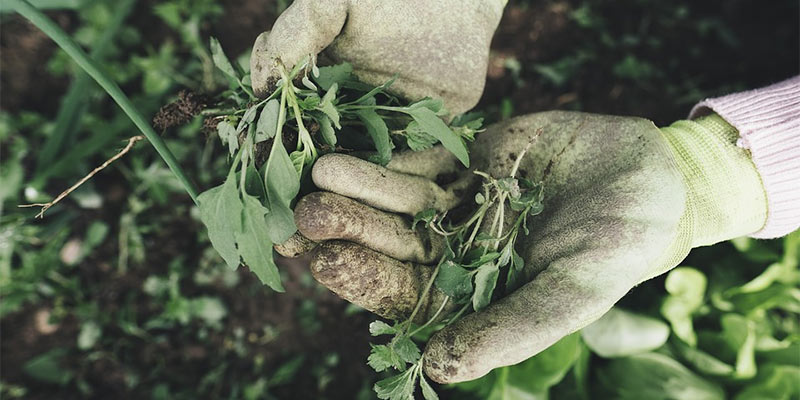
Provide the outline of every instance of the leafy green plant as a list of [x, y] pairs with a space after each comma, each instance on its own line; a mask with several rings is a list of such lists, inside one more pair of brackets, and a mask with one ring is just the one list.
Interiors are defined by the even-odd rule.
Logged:
[[[475, 195], [476, 210], [464, 223], [450, 224], [445, 213], [439, 215], [432, 209], [421, 212], [414, 219], [414, 226], [421, 222], [445, 238], [446, 249], [410, 316], [406, 320], [397, 322], [392, 326], [380, 321], [373, 322], [370, 326], [372, 336], [391, 335], [388, 344], [373, 345], [368, 361], [369, 365], [378, 372], [393, 369], [400, 373], [377, 382], [374, 388], [379, 398], [393, 400], [412, 399], [418, 382], [424, 398], [428, 400], [437, 399], [437, 395], [422, 374], [423, 357], [417, 345], [411, 338], [436, 323], [427, 333], [443, 328], [456, 321], [468, 311], [480, 311], [492, 301], [502, 271], [505, 277], [505, 290], [510, 292], [519, 286], [518, 276], [524, 265], [524, 261], [515, 249], [516, 241], [520, 234], [529, 234], [528, 217], [542, 213], [543, 188], [541, 184], [516, 176], [520, 161], [531, 146], [532, 141], [519, 155], [508, 177], [498, 179], [480, 171], [474, 172], [484, 179], [482, 191]], [[416, 315], [429, 296], [434, 284], [446, 296], [434, 315], [420, 326], [414, 324]], [[504, 231], [503, 221], [507, 208], [519, 214], [508, 231]], [[455, 312], [440, 319], [442, 312], [449, 303], [460, 307]]]
[[[319, 68], [308, 58], [289, 70], [280, 65], [281, 77], [275, 90], [265, 99], [256, 98], [249, 84], [249, 75], [229, 60], [216, 39], [212, 38], [210, 45], [214, 63], [230, 82], [232, 89], [222, 93], [215, 109], [205, 111], [215, 122], [218, 136], [233, 158], [225, 183], [201, 193], [199, 200], [200, 215], [209, 232], [211, 242], [230, 268], [237, 268], [241, 260], [267, 285], [277, 291], [284, 291], [272, 253], [273, 243], [283, 243], [296, 232], [292, 206], [311, 167], [321, 153], [350, 150], [341, 144], [377, 150], [371, 160], [384, 165], [389, 162], [396, 141], [413, 150], [424, 150], [439, 142], [468, 167], [469, 159], [464, 141], [472, 139], [481, 121], [461, 119], [449, 126], [440, 118], [447, 115], [441, 101], [427, 98], [408, 105], [401, 105], [399, 100], [386, 92], [394, 80], [377, 87], [369, 87], [354, 78], [351, 65], [343, 64]], [[260, 143], [268, 144], [269, 151], [262, 165], [258, 165]], [[359, 130], [367, 132], [372, 144], [365, 143]], [[338, 140], [341, 133], [350, 136], [349, 142]]]

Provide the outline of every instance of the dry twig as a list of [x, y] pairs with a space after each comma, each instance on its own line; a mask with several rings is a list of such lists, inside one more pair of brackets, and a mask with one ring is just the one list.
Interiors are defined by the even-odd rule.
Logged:
[[81, 185], [93, 177], [93, 176], [124, 155], [132, 148], [137, 141], [144, 139], [144, 136], [138, 135], [128, 139], [127, 145], [118, 153], [107, 160], [69, 188], [65, 190], [54, 199], [47, 203], [38, 203], [19, 205], [20, 208], [37, 207], [42, 207], [42, 208], [35, 218], [43, 218], [44, 212], [67, 196]]

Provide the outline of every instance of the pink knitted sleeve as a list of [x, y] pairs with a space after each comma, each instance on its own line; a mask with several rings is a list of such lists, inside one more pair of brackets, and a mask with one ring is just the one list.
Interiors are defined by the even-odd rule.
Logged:
[[762, 179], [768, 203], [768, 212], [766, 224], [761, 230], [750, 235], [755, 238], [774, 238], [788, 234], [800, 227], [800, 75], [787, 80], [759, 89], [704, 100], [696, 105], [690, 113], [690, 119], [714, 112], [738, 129], [740, 136], [737, 145], [749, 150], [753, 161]]

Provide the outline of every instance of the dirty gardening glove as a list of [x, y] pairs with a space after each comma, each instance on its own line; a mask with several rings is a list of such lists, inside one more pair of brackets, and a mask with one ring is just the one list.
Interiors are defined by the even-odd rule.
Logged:
[[355, 75], [362, 81], [375, 86], [383, 84], [397, 74], [397, 79], [391, 88], [394, 93], [410, 100], [432, 97], [443, 99], [447, 108], [454, 115], [465, 112], [476, 104], [482, 92], [485, 80], [491, 38], [499, 22], [506, 0], [392, 0], [370, 1], [346, 0], [297, 0], [281, 14], [270, 31], [262, 33], [255, 41], [251, 58], [251, 81], [257, 95], [266, 96], [280, 77], [276, 64], [278, 57], [288, 69], [307, 56], [314, 56], [323, 51], [334, 63], [347, 62], [352, 64]]
[[[517, 156], [539, 129], [542, 133], [521, 161], [518, 175], [544, 184], [544, 212], [528, 220], [530, 235], [520, 234], [516, 249], [524, 260], [523, 286], [479, 312], [467, 316], [432, 336], [424, 353], [424, 370], [432, 379], [446, 384], [478, 378], [492, 369], [521, 362], [600, 317], [636, 284], [668, 271], [684, 258], [690, 249], [757, 231], [766, 221], [766, 200], [760, 179], [746, 151], [735, 146], [737, 131], [715, 114], [695, 121], [681, 121], [660, 130], [646, 119], [567, 112], [548, 112], [521, 117], [490, 126], [471, 147], [473, 167], [497, 178], [508, 177]], [[312, 254], [311, 271], [319, 281], [344, 298], [386, 317], [396, 318], [408, 315], [441, 253], [441, 241], [426, 229], [411, 230], [408, 217], [431, 206], [443, 212], [473, 195], [463, 191], [465, 177], [445, 189], [432, 181], [438, 173], [453, 171], [457, 160], [439, 148], [427, 153], [400, 154], [385, 168], [341, 154], [323, 156], [311, 172], [315, 183], [323, 192], [310, 194], [298, 203], [295, 216], [300, 233], [321, 243]], [[429, 316], [444, 296], [437, 292], [422, 308]]]

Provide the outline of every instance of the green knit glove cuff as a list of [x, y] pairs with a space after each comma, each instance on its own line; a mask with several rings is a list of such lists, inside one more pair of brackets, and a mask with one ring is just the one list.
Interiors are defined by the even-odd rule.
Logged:
[[767, 203], [765, 190], [748, 151], [735, 145], [740, 133], [717, 114], [712, 114], [692, 121], [683, 120], [661, 129], [674, 154], [677, 165], [684, 177], [687, 188], [687, 207], [682, 223], [680, 241], [688, 241], [690, 247], [704, 246], [756, 232], [765, 225], [767, 213]]

